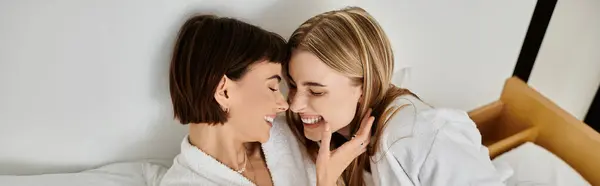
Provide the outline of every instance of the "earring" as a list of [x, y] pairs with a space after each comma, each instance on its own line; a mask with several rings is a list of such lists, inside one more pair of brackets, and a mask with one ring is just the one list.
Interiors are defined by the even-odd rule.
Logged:
[[225, 108], [224, 111], [225, 112], [228, 114], [229, 114], [229, 108]]

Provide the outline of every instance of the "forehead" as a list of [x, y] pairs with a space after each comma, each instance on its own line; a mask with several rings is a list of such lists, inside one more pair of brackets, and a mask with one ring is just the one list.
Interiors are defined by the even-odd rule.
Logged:
[[304, 82], [315, 82], [331, 84], [335, 82], [345, 81], [349, 81], [350, 79], [331, 68], [324, 63], [318, 57], [311, 53], [306, 51], [294, 51], [291, 58], [289, 70], [290, 75], [294, 81], [298, 84]]
[[280, 75], [282, 69], [281, 64], [268, 61], [260, 61], [249, 66], [248, 70], [242, 79], [266, 78], [270, 77], [273, 75]]

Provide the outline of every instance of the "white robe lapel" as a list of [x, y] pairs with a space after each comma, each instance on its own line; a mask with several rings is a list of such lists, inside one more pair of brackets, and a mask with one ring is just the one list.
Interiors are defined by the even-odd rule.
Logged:
[[[315, 166], [309, 159], [305, 158], [305, 154], [301, 149], [295, 137], [281, 116], [274, 121], [269, 140], [261, 146], [265, 155], [265, 160], [273, 181], [273, 186], [311, 185], [316, 185]], [[193, 174], [197, 174], [197, 176], [184, 177], [188, 179], [196, 177], [208, 180], [219, 185], [255, 185], [252, 182], [240, 174], [232, 170], [215, 159], [189, 143], [187, 135], [181, 145], [181, 154], [176, 158], [174, 163], [186, 167]]]
[[195, 173], [220, 185], [254, 185], [252, 182], [240, 174], [232, 170], [215, 159], [189, 143], [187, 135], [183, 141], [181, 147], [182, 150], [180, 158], [177, 160], [185, 162], [180, 162], [180, 164], [186, 166]]
[[307, 185], [316, 185], [315, 181], [309, 176], [308, 172], [315, 172], [315, 169], [309, 164], [305, 163], [304, 153], [300, 150], [299, 145], [293, 134], [289, 128], [283, 117], [277, 117], [273, 123], [273, 128], [271, 129], [269, 141], [263, 144], [262, 145], [267, 165], [269, 169], [275, 186]]

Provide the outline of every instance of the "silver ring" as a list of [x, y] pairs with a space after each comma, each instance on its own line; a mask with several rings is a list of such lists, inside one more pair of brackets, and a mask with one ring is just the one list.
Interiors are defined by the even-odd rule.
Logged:
[[363, 142], [359, 145], [363, 146], [364, 144], [364, 142]]
[[355, 134], [350, 138], [353, 139], [356, 137], [356, 134]]

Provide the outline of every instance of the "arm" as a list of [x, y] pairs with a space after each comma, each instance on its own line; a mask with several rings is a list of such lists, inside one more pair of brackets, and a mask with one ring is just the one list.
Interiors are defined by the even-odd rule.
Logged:
[[394, 142], [389, 145], [395, 160], [391, 166], [399, 166], [407, 174], [395, 176], [407, 176], [415, 185], [450, 186], [462, 186], [475, 185], [479, 186], [494, 185], [504, 185], [490, 159], [487, 150], [481, 143], [481, 136], [474, 123], [464, 112], [442, 109], [433, 109], [417, 114], [414, 108], [408, 107], [405, 111], [401, 111], [398, 115], [391, 119], [390, 124], [403, 127], [390, 127], [398, 131], [389, 131], [403, 135], [391, 135]]
[[[492, 185], [504, 185], [499, 174], [496, 170], [491, 161], [487, 150], [481, 143], [481, 136], [474, 123], [466, 115], [462, 118], [460, 113], [445, 111], [440, 118], [444, 120], [438, 131], [419, 173], [419, 179], [423, 185], [475, 185], [479, 186]], [[455, 121], [455, 116], [460, 118]]]

